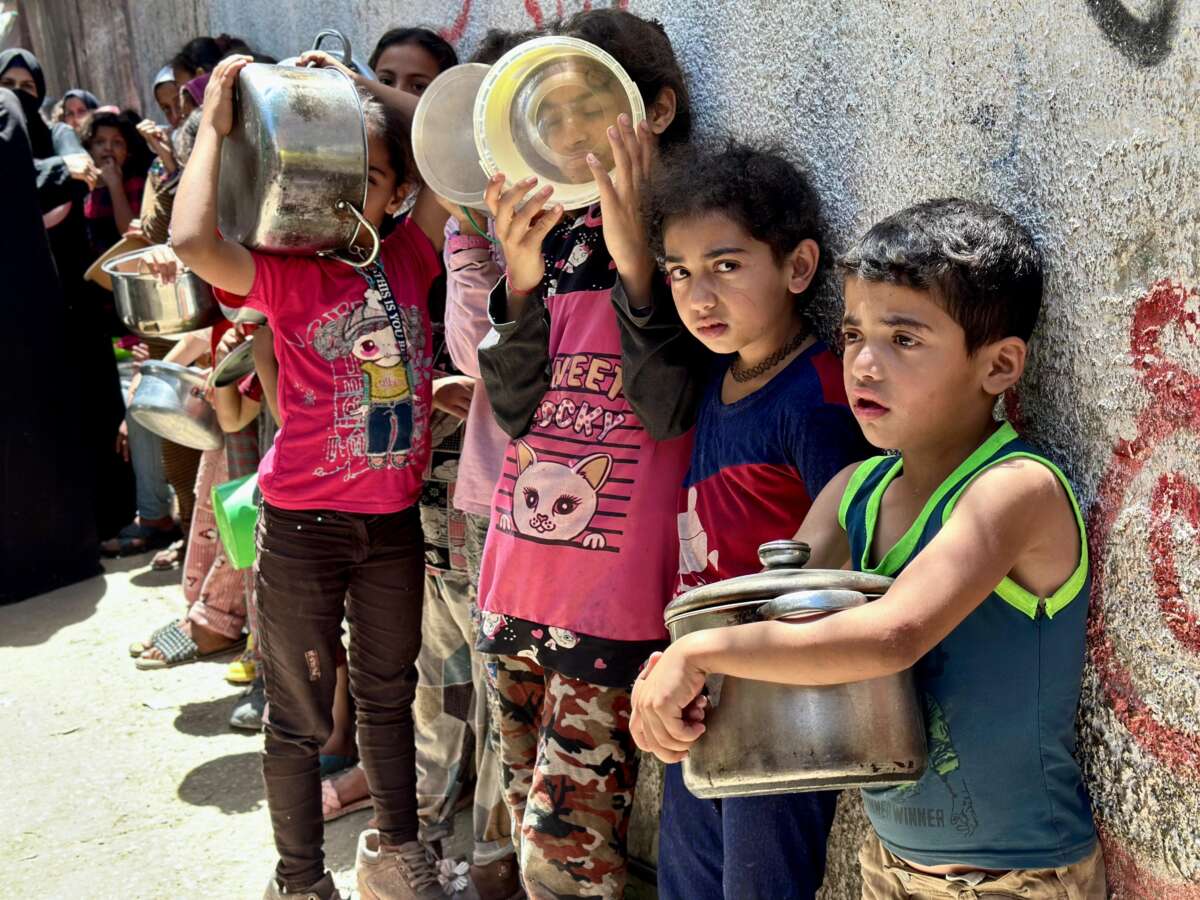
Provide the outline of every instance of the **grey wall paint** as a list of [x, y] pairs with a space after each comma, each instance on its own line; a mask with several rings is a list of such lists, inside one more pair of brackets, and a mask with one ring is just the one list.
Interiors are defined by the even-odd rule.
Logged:
[[[992, 5], [951, 0], [838, 0], [834, 3], [634, 0], [632, 10], [663, 21], [690, 76], [701, 137], [728, 133], [780, 142], [814, 172], [839, 244], [880, 216], [922, 197], [957, 194], [989, 199], [1015, 212], [1037, 235], [1049, 262], [1047, 304], [1033, 347], [1031, 370], [1010, 412], [1065, 468], [1080, 489], [1091, 533], [1095, 585], [1088, 671], [1080, 723], [1081, 749], [1104, 839], [1112, 891], [1116, 897], [1200, 898], [1200, 453], [1200, 350], [1197, 346], [1200, 221], [1197, 90], [1200, 4], [1183, 0], [1013, 0]], [[534, 20], [582, 8], [580, 0], [460, 0], [415, 2], [279, 0], [123, 0], [134, 33], [132, 50], [120, 23], [103, 25], [103, 40], [72, 25], [72, 41], [58, 37], [59, 57], [77, 59], [95, 84], [125, 85], [148, 101], [148, 82], [158, 64], [193, 30], [228, 31], [279, 57], [303, 49], [320, 27], [342, 27], [365, 58], [374, 39], [388, 25], [425, 23], [448, 31], [468, 53], [487, 26], [528, 28]], [[840, 817], [826, 897], [856, 897], [853, 851], [864, 826], [851, 799]], [[90, 22], [113, 5], [77, 0]], [[34, 12], [34, 36], [62, 34]], [[43, 0], [25, 7], [55, 7], [67, 0]]]

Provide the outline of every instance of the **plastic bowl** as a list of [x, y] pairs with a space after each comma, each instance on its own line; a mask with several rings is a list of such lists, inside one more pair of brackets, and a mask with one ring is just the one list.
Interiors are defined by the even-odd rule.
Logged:
[[484, 196], [489, 177], [481, 166], [475, 143], [472, 117], [478, 92], [489, 71], [490, 66], [479, 64], [462, 64], [444, 71], [426, 88], [417, 105], [412, 124], [412, 145], [415, 162], [426, 184], [438, 195], [461, 205], [487, 212]]
[[606, 131], [624, 112], [635, 126], [645, 118], [644, 104], [635, 84], [612, 56], [593, 44], [570, 37], [545, 37], [529, 40], [505, 54], [489, 71], [478, 91], [473, 112], [475, 141], [480, 162], [487, 177], [504, 172], [507, 187], [530, 176], [537, 177], [540, 187], [551, 186], [554, 190], [546, 205], [560, 204], [568, 210], [589, 206], [599, 200], [599, 191], [585, 157], [592, 152], [612, 169], [612, 156]]

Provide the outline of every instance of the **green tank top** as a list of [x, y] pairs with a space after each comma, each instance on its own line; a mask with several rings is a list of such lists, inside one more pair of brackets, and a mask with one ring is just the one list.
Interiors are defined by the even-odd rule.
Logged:
[[965, 489], [988, 468], [1015, 457], [1033, 459], [1052, 470], [1065, 487], [1076, 514], [1082, 550], [1078, 566], [1069, 580], [1049, 597], [1037, 597], [1006, 577], [968, 617], [914, 666], [918, 693], [924, 704], [929, 755], [926, 771], [914, 786], [863, 790], [866, 812], [884, 844], [897, 855], [920, 865], [964, 864], [986, 869], [1051, 868], [1074, 863], [1091, 853], [1096, 839], [1087, 793], [1075, 758], [1075, 723], [1085, 651], [1085, 627], [1090, 584], [1085, 526], [1074, 493], [1062, 472], [1021, 439], [1006, 422], [938, 487], [903, 537], [873, 566], [871, 554], [881, 498], [903, 467], [900, 456], [875, 457], [861, 464], [849, 481], [838, 516], [849, 538], [853, 569], [895, 577], [939, 533]]

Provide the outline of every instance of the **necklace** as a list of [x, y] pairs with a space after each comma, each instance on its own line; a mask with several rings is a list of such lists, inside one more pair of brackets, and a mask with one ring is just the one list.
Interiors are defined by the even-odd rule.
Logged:
[[799, 347], [808, 336], [808, 329], [802, 327], [785, 345], [751, 368], [742, 369], [739, 364], [739, 360], [735, 358], [730, 367], [730, 373], [734, 381], [738, 383], [744, 383], [760, 376], [773, 369]]

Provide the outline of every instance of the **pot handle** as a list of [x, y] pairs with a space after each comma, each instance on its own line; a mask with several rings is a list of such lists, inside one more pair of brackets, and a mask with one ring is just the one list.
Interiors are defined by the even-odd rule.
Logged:
[[759, 617], [763, 620], [775, 620], [810, 614], [823, 614], [835, 612], [867, 603], [869, 598], [859, 591], [836, 589], [825, 590], [804, 590], [787, 593], [765, 603], [758, 610]]
[[372, 240], [372, 246], [370, 251], [363, 259], [356, 259], [350, 256], [343, 256], [338, 251], [333, 251], [323, 254], [357, 268], [362, 268], [373, 264], [379, 255], [381, 244], [380, 236], [377, 230], [362, 214], [354, 205], [342, 200], [338, 200], [334, 208], [340, 212], [349, 210], [357, 219], [361, 227], [366, 229]]
[[351, 44], [347, 37], [340, 32], [334, 29], [324, 29], [316, 37], [311, 48], [314, 51], [319, 50], [322, 43], [326, 38], [333, 37], [339, 39], [343, 48], [342, 61], [348, 68], [355, 69], [352, 58]]

